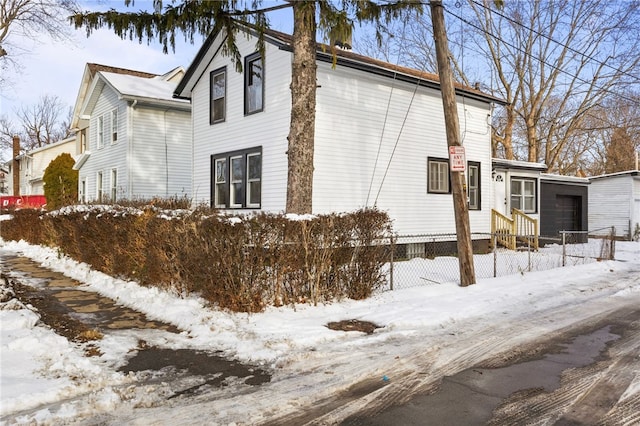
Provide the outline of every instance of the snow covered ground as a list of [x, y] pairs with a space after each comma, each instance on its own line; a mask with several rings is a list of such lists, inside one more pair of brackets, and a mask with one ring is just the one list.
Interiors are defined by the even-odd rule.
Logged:
[[[0, 251], [29, 257], [47, 267], [82, 282], [84, 290], [97, 292], [145, 313], [150, 318], [170, 323], [185, 331], [178, 335], [152, 331], [112, 332], [99, 342], [100, 357], [85, 357], [83, 344], [71, 343], [39, 323], [37, 313], [13, 300], [0, 306], [0, 424], [50, 424], [71, 423], [91, 417], [102, 418], [106, 423], [153, 424], [252, 424], [294, 411], [316, 400], [343, 392], [356, 382], [400, 379], [420, 367], [444, 372], [455, 369], [461, 358], [460, 345], [467, 345], [465, 357], [481, 360], [483, 351], [497, 351], [515, 339], [524, 342], [576, 320], [574, 310], [562, 316], [560, 308], [593, 303], [605, 304], [618, 298], [640, 298], [640, 242], [617, 242], [616, 260], [480, 280], [474, 285], [463, 289], [454, 283], [428, 284], [418, 276], [411, 277], [404, 273], [403, 280], [416, 280], [416, 287], [378, 293], [366, 301], [345, 300], [320, 306], [301, 305], [273, 308], [258, 314], [237, 314], [209, 308], [204, 301], [196, 297], [187, 298], [113, 278], [58, 254], [55, 250], [20, 242], [0, 242]], [[268, 369], [272, 374], [271, 382], [255, 388], [227, 387], [188, 401], [163, 399], [163, 384], [136, 386], [138, 376], [115, 371], [124, 363], [125, 355], [138, 344], [139, 338], [159, 347], [222, 350], [227, 356]], [[327, 328], [326, 323], [346, 319], [367, 320], [382, 326], [372, 334], [334, 331]], [[528, 313], [533, 319], [526, 328], [516, 328], [505, 336], [515, 319]], [[636, 377], [628, 393], [640, 393], [640, 377]], [[484, 335], [484, 346], [472, 344], [479, 333]], [[543, 312], [559, 309], [552, 319], [544, 317]], [[30, 285], [39, 286], [36, 279]]]

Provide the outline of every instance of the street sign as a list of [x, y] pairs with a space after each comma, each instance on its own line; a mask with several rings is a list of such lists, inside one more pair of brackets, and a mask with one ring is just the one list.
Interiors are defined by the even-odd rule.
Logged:
[[449, 146], [449, 155], [450, 171], [455, 172], [466, 172], [466, 161], [465, 150], [463, 146]]

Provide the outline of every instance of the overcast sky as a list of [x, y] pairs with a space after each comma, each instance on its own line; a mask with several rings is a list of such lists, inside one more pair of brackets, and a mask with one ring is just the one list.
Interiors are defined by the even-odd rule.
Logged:
[[[38, 41], [13, 39], [13, 44], [17, 44], [26, 51], [15, 58], [21, 65], [21, 70], [9, 69], [4, 77], [8, 82], [0, 87], [0, 114], [8, 116], [11, 120], [15, 120], [14, 111], [22, 106], [36, 105], [43, 95], [55, 95], [70, 108], [74, 105], [85, 65], [89, 62], [161, 74], [178, 66], [189, 67], [203, 39], [195, 37], [195, 45], [184, 43], [179, 37], [175, 53], [163, 54], [161, 46], [157, 44], [148, 45], [137, 41], [122, 40], [107, 29], [96, 31], [87, 39], [85, 29], [73, 30], [72, 40], [68, 42], [56, 42], [43, 35]], [[107, 10], [111, 7], [126, 10], [123, 0], [80, 0], [81, 5], [88, 10]], [[271, 16], [271, 28], [286, 32], [291, 32], [291, 10], [286, 9]], [[137, 10], [147, 8], [152, 4], [151, 0], [135, 0], [135, 7], [127, 10]], [[264, 6], [283, 2], [264, 0]]]

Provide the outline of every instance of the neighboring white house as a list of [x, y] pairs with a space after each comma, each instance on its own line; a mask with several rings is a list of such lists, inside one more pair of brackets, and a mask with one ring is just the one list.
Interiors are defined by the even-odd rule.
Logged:
[[11, 184], [12, 184], [10, 162], [5, 163], [0, 163], [0, 195], [8, 195], [11, 190]]
[[115, 72], [96, 70], [90, 84], [86, 85], [84, 77], [74, 115], [81, 153], [77, 158], [74, 168], [79, 170], [79, 196], [81, 201], [104, 200], [164, 198], [171, 197], [190, 197], [192, 168], [190, 103], [171, 97], [185, 70], [179, 67], [163, 75], [151, 76], [145, 73]]
[[615, 227], [617, 236], [629, 239], [640, 233], [640, 170], [628, 171], [597, 176], [589, 178], [590, 182], [589, 189], [589, 230], [591, 235], [605, 235], [610, 233], [611, 227]]
[[89, 90], [96, 74], [99, 71], [136, 76], [143, 78], [150, 78], [157, 77], [157, 74], [111, 66], [93, 63], [87, 63], [85, 67], [76, 99], [72, 117], [71, 128], [76, 134], [76, 142], [77, 144], [76, 153], [81, 154], [87, 151], [87, 136], [89, 128], [89, 116], [85, 115], [81, 115], [81, 111], [84, 106], [86, 98], [89, 94]]
[[[36, 148], [18, 156], [19, 172], [19, 194], [11, 194], [24, 196], [35, 195], [44, 195], [43, 175], [50, 162], [63, 153], [69, 153], [73, 158], [76, 154], [76, 149], [75, 136], [37, 148]], [[13, 174], [9, 172], [7, 178], [7, 186], [9, 190], [13, 187]]]
[[[390, 64], [346, 51], [338, 51], [336, 67], [332, 67], [332, 55], [319, 48], [317, 54], [317, 87], [313, 195], [313, 213], [348, 211], [375, 206], [391, 215], [396, 233], [403, 235], [456, 232], [449, 174], [449, 162], [441, 95], [437, 76]], [[230, 58], [221, 55], [224, 33], [209, 35], [175, 92], [177, 97], [191, 100], [192, 108], [194, 166], [193, 193], [194, 200], [224, 209], [255, 210], [281, 212], [285, 210], [287, 182], [287, 138], [290, 124], [291, 96], [290, 90], [292, 54], [289, 35], [267, 31], [264, 60], [257, 52], [254, 38], [236, 37], [243, 60], [243, 73], [237, 73]], [[493, 103], [499, 100], [472, 88], [456, 86], [462, 141], [466, 151], [471, 232], [489, 232], [491, 208], [491, 140], [490, 123]]]

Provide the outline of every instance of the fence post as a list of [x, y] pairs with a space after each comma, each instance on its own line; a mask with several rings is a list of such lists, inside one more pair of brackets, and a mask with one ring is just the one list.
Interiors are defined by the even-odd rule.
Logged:
[[390, 290], [393, 291], [394, 287], [394, 257], [395, 245], [394, 238], [392, 235], [390, 238]]
[[610, 251], [610, 255], [609, 260], [614, 260], [615, 258], [615, 251], [616, 231], [615, 226], [612, 226], [611, 236], [610, 245], [611, 243]]
[[496, 247], [497, 242], [497, 238], [495, 233], [493, 233], [491, 237], [493, 240], [493, 245], [492, 243], [493, 251], [493, 278], [497, 277], [497, 245]]
[[531, 272], [531, 239], [528, 238], [527, 240], [528, 256], [528, 272]]
[[564, 268], [566, 261], [566, 235], [565, 231], [561, 231], [562, 235], [562, 265]]

